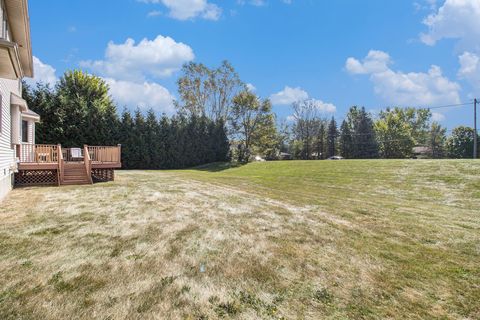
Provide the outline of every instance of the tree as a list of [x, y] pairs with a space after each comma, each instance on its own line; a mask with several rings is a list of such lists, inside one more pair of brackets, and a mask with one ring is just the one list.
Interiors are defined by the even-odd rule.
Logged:
[[160, 129], [158, 121], [154, 111], [150, 108], [145, 119], [144, 135], [146, 151], [144, 162], [144, 167], [151, 169], [156, 169], [160, 168], [161, 141], [158, 138]]
[[182, 114], [201, 116], [205, 116], [215, 121], [222, 120], [225, 124], [230, 118], [230, 112], [232, 105], [234, 96], [241, 91], [245, 89], [245, 85], [241, 81], [238, 75], [232, 66], [228, 61], [224, 61], [221, 66], [216, 69], [210, 69], [202, 64], [191, 62], [183, 66], [182, 71], [182, 75], [177, 82], [180, 99], [176, 103], [177, 108]]
[[336, 155], [337, 147], [336, 141], [337, 139], [338, 134], [337, 125], [335, 120], [333, 116], [328, 127], [328, 150], [327, 157], [332, 157]]
[[449, 157], [458, 159], [463, 158], [473, 158], [474, 134], [475, 134], [473, 129], [465, 126], [461, 126], [454, 129], [451, 136], [447, 139], [447, 152]]
[[128, 168], [134, 168], [136, 160], [134, 157], [136, 147], [134, 133], [134, 124], [133, 119], [129, 111], [125, 109], [122, 114], [118, 137], [119, 141], [122, 145], [122, 163], [123, 167]]
[[40, 123], [36, 124], [36, 134], [35, 138], [37, 143], [42, 144], [55, 144], [59, 143], [59, 139], [63, 134], [63, 116], [64, 112], [58, 107], [56, 91], [48, 85], [39, 83], [34, 89], [25, 83], [23, 83], [23, 96], [27, 103], [30, 109], [41, 115], [41, 119]]
[[291, 146], [292, 143], [291, 138], [291, 132], [290, 127], [286, 121], [287, 120], [284, 120], [278, 124], [278, 132], [277, 137], [279, 149], [280, 152], [288, 153], [292, 153]]
[[272, 121], [271, 104], [268, 99], [262, 101], [254, 94], [246, 90], [234, 97], [232, 111], [232, 126], [240, 143], [238, 159], [240, 161], [248, 161], [250, 157], [254, 147], [263, 148], [262, 141], [265, 137], [265, 135], [269, 135]]
[[353, 106], [350, 109], [347, 115], [347, 121], [352, 133], [353, 139], [353, 143], [352, 158], [357, 159], [362, 159], [377, 158], [378, 156], [379, 150], [374, 127], [374, 124], [370, 114], [366, 112], [364, 107], [360, 108]]
[[435, 159], [439, 158], [443, 158], [445, 155], [446, 133], [446, 128], [443, 128], [438, 122], [433, 122], [430, 129], [429, 136], [429, 147], [431, 151], [431, 157]]
[[77, 70], [75, 71], [67, 71], [59, 81], [54, 89], [40, 83], [36, 88], [24, 87], [24, 95], [32, 109], [41, 115], [41, 122], [37, 128], [37, 143], [43, 143], [54, 144], [59, 143], [67, 147], [90, 145], [114, 145], [118, 139], [118, 133], [119, 121], [116, 107], [109, 95], [109, 86], [100, 78]]
[[[319, 120], [318, 111], [318, 106], [315, 100], [308, 100], [300, 101], [293, 103], [294, 116], [295, 122], [293, 128], [294, 134], [299, 143], [300, 150], [299, 150], [301, 159], [306, 160], [311, 159], [314, 148], [313, 145], [315, 140], [319, 134], [319, 127], [321, 123]], [[317, 152], [319, 147], [317, 143]]]
[[379, 139], [381, 153], [384, 158], [407, 158], [412, 156], [413, 147], [417, 145], [424, 146], [429, 146], [429, 137], [431, 112], [427, 109], [407, 108], [389, 108], [384, 111], [380, 112], [379, 118], [375, 125], [377, 134]]
[[342, 123], [340, 130], [340, 139], [339, 143], [340, 147], [340, 152], [341, 156], [348, 159], [353, 157], [354, 144], [353, 139], [352, 132], [348, 123], [345, 119]]
[[327, 134], [326, 129], [326, 121], [321, 119], [317, 119], [314, 123], [314, 125], [312, 129], [316, 132], [315, 142], [314, 143], [316, 147], [316, 155], [317, 160], [321, 160], [325, 159], [326, 149], [326, 144], [327, 146], [326, 139]]
[[412, 129], [399, 112], [392, 111], [388, 110], [380, 112], [380, 116], [375, 125], [376, 134], [379, 141], [380, 151], [383, 158], [395, 159], [398, 158], [406, 158], [411, 156], [413, 148], [415, 145], [415, 141], [412, 135]]
[[270, 111], [269, 114], [265, 114], [261, 119], [260, 123], [256, 130], [253, 133], [253, 151], [258, 154], [269, 160], [274, 160], [278, 158], [280, 150], [280, 146], [279, 135], [276, 124], [276, 120], [275, 115]]

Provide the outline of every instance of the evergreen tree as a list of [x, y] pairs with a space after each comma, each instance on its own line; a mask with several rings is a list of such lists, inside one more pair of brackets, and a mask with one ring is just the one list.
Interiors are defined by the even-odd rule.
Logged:
[[353, 156], [354, 149], [354, 145], [352, 133], [350, 126], [346, 120], [345, 119], [342, 123], [340, 130], [340, 140], [339, 142], [340, 146], [340, 150], [341, 156], [347, 159], [352, 158]]
[[316, 124], [317, 129], [316, 140], [315, 139], [316, 150], [317, 160], [321, 160], [325, 159], [326, 151], [325, 153], [326, 147], [326, 135], [327, 137], [326, 128], [326, 124], [324, 120], [318, 119], [317, 122], [317, 126]]
[[138, 107], [134, 113], [134, 119], [133, 136], [134, 146], [132, 146], [133, 169], [148, 169], [148, 165], [150, 160], [148, 153], [148, 145], [146, 141], [146, 129], [145, 118]]
[[327, 141], [328, 145], [327, 148], [328, 150], [327, 157], [332, 157], [336, 155], [337, 146], [336, 143], [337, 138], [338, 134], [337, 125], [335, 120], [333, 116], [328, 127], [328, 137]]
[[145, 121], [145, 142], [147, 147], [144, 162], [144, 168], [152, 169], [156, 169], [160, 168], [159, 163], [159, 159], [161, 151], [160, 147], [159, 134], [159, 130], [160, 130], [156, 115], [152, 109], [149, 109]]
[[119, 141], [122, 145], [122, 164], [124, 168], [133, 168], [135, 163], [135, 159], [133, 158], [135, 145], [134, 134], [134, 124], [133, 119], [130, 112], [125, 109], [122, 114], [121, 122], [119, 132]]
[[370, 115], [366, 112], [364, 107], [360, 108], [356, 107], [352, 107], [349, 112], [347, 118], [353, 130], [353, 139], [354, 143], [353, 156], [352, 158], [359, 159], [377, 158], [379, 153], [379, 149], [377, 144], [373, 121]]
[[36, 124], [36, 142], [40, 144], [56, 144], [61, 143], [60, 137], [63, 135], [64, 131], [63, 125], [64, 115], [64, 111], [58, 107], [56, 91], [47, 85], [41, 84], [37, 84], [36, 88], [32, 88], [25, 83], [23, 85], [23, 96], [31, 110], [41, 115], [41, 119], [40, 123]]

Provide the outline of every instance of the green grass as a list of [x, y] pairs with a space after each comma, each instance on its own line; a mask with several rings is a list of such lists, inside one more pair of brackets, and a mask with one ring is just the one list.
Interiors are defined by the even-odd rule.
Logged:
[[114, 183], [74, 187], [17, 189], [3, 202], [0, 211], [0, 319], [125, 319], [163, 318], [180, 319], [386, 319], [479, 319], [480, 312], [480, 161], [378, 161], [267, 162], [238, 166], [219, 164], [181, 171], [120, 171]]

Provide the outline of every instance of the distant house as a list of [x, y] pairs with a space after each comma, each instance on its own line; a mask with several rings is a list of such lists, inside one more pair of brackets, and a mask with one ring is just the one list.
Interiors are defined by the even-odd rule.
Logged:
[[431, 148], [430, 147], [422, 146], [417, 146], [412, 149], [413, 158], [418, 159], [425, 158], [429, 158], [432, 152]]
[[30, 34], [30, 30], [27, 0], [0, 0], [0, 119], [0, 200], [9, 192], [13, 184], [13, 176], [17, 168], [15, 152], [18, 146], [25, 143], [35, 144], [35, 123], [39, 121], [40, 117], [28, 108], [27, 103], [22, 98], [22, 77], [33, 77], [33, 63]]
[[281, 152], [279, 156], [279, 159], [282, 160], [293, 160], [293, 155], [289, 153], [283, 152]]

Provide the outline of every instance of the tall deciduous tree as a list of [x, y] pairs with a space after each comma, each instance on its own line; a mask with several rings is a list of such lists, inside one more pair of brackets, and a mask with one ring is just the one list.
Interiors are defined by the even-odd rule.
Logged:
[[318, 150], [318, 143], [316, 150], [315, 150], [314, 143], [320, 133], [319, 132], [319, 126], [321, 123], [319, 120], [319, 112], [317, 103], [313, 100], [296, 101], [292, 106], [294, 111], [293, 117], [295, 122], [293, 128], [296, 140], [297, 140], [301, 149], [299, 150], [301, 159], [308, 160], [312, 158], [314, 151], [319, 151]]
[[447, 150], [449, 158], [458, 158], [456, 159], [465, 158], [473, 158], [474, 135], [475, 133], [473, 129], [465, 126], [461, 126], [454, 129], [451, 135], [447, 141]]
[[184, 65], [182, 69], [182, 75], [177, 81], [180, 100], [175, 103], [177, 108], [181, 113], [199, 116], [205, 116], [215, 121], [222, 120], [225, 124], [230, 118], [231, 110], [233, 102], [233, 98], [236, 94], [245, 89], [245, 86], [240, 79], [233, 67], [228, 61], [224, 61], [221, 66], [215, 69], [211, 69], [202, 64], [192, 62]]
[[380, 149], [383, 157], [388, 158], [406, 158], [411, 156], [414, 145], [429, 146], [429, 136], [431, 112], [427, 109], [405, 108], [389, 108], [384, 111], [380, 112], [379, 118], [376, 124], [376, 130], [380, 145]]
[[430, 156], [435, 159], [445, 157], [445, 153], [446, 135], [446, 128], [443, 128], [438, 122], [433, 122], [430, 129], [428, 140], [429, 148], [431, 153]]
[[233, 98], [232, 117], [232, 126], [236, 133], [236, 136], [239, 142], [239, 150], [238, 161], [248, 161], [252, 153], [254, 147], [262, 148], [266, 145], [264, 139], [270, 139], [272, 127], [272, 121], [271, 104], [268, 99], [262, 101], [254, 94], [247, 90], [241, 92]]

